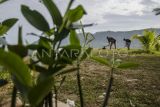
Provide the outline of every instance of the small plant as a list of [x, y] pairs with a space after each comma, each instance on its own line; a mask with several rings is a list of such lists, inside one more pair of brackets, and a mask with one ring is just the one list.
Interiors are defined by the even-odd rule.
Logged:
[[112, 54], [112, 58], [110, 59], [106, 59], [101, 57], [93, 56], [90, 58], [96, 61], [109, 67], [110, 67], [110, 75], [107, 87], [106, 88], [106, 92], [104, 100], [102, 107], [106, 107], [108, 106], [108, 102], [110, 95], [111, 90], [114, 79], [114, 73], [116, 69], [125, 69], [135, 67], [139, 66], [138, 65], [138, 64], [131, 62], [122, 62], [122, 60], [118, 59], [115, 58], [115, 54], [113, 50]]
[[81, 83], [80, 69], [80, 65], [81, 61], [87, 58], [92, 50], [91, 46], [90, 48], [89, 45], [94, 39], [94, 36], [90, 33], [85, 33], [82, 23], [81, 24], [80, 28], [82, 28], [83, 40], [84, 43], [80, 43], [80, 41], [76, 33], [77, 32], [72, 32], [72, 35], [70, 35], [70, 42], [72, 45], [81, 46], [81, 50], [82, 50], [80, 53], [79, 57], [77, 59], [77, 75], [76, 73], [77, 79], [77, 83], [79, 92], [80, 102], [80, 106], [83, 107], [84, 107], [84, 103], [83, 94]]
[[153, 31], [145, 30], [143, 33], [143, 35], [135, 35], [131, 38], [134, 39], [135, 39], [139, 40], [142, 45], [142, 47], [145, 51], [149, 53], [155, 50], [158, 51], [160, 46], [159, 44], [160, 40], [160, 37], [156, 35], [157, 34]]

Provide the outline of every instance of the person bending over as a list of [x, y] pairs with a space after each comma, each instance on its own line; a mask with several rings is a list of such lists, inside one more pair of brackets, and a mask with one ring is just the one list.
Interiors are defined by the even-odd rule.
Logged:
[[116, 39], [112, 38], [114, 37], [108, 37], [107, 35], [107, 39], [109, 44], [110, 49], [111, 49], [113, 45], [114, 45], [114, 46], [116, 50]]
[[131, 40], [129, 39], [124, 39], [126, 38], [122, 39], [125, 41], [125, 48], [126, 46], [128, 50], [130, 50]]

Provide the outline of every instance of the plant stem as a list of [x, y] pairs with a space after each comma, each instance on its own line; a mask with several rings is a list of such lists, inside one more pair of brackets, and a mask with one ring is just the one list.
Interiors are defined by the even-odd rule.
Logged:
[[52, 92], [49, 92], [48, 97], [48, 99], [49, 107], [53, 107], [53, 103], [52, 96]]
[[78, 67], [77, 72], [77, 81], [79, 93], [80, 100], [80, 104], [81, 106], [79, 107], [84, 107], [83, 93], [82, 90], [80, 76], [80, 65], [78, 60], [77, 62], [77, 69]]
[[44, 101], [45, 105], [45, 107], [48, 107], [48, 95], [47, 95]]
[[107, 85], [106, 93], [103, 105], [102, 107], [107, 107], [108, 106], [108, 102], [110, 95], [111, 89], [113, 82], [113, 70], [115, 69], [112, 68], [110, 73], [110, 77], [108, 87]]
[[16, 107], [16, 98], [17, 90], [15, 86], [13, 87], [12, 96], [11, 107]]
[[58, 94], [57, 96], [58, 92], [56, 86], [54, 85], [55, 98], [55, 107], [58, 107]]
[[75, 0], [70, 0], [69, 4], [66, 10], [65, 14], [67, 14], [68, 10], [70, 9], [72, 5]]

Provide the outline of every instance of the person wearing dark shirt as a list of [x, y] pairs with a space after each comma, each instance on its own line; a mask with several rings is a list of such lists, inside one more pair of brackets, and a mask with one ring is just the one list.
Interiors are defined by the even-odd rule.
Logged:
[[108, 37], [107, 35], [107, 39], [109, 44], [110, 49], [111, 49], [113, 45], [114, 45], [114, 46], [116, 50], [116, 39], [112, 38], [114, 37]]
[[126, 38], [122, 39], [125, 41], [125, 46], [126, 46], [128, 50], [130, 50], [131, 40], [129, 39], [124, 39]]

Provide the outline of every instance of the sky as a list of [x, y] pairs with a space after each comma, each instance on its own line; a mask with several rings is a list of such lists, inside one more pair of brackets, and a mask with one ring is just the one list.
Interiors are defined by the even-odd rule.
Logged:
[[[72, 8], [76, 7], [77, 5], [82, 4], [84, 7], [87, 13], [82, 19], [83, 23], [94, 23], [96, 24], [92, 27], [86, 28], [86, 32], [90, 32], [93, 33], [101, 31], [125, 31], [142, 29], [147, 28], [160, 28], [160, 16], [155, 16], [153, 10], [154, 8], [159, 7], [160, 7], [160, 0], [75, 0], [75, 2]], [[5, 19], [14, 17], [19, 19], [18, 23], [8, 32], [7, 38], [7, 42], [12, 44], [16, 44], [17, 40], [18, 25], [22, 25], [23, 26], [23, 30], [24, 40], [27, 40], [31, 42], [35, 41], [38, 38], [31, 36], [26, 36], [26, 33], [34, 32], [38, 34], [42, 33], [36, 29], [29, 24], [22, 15], [20, 10], [20, 6], [23, 4], [27, 5], [32, 9], [34, 9], [42, 13], [50, 24], [50, 26], [54, 26], [50, 23], [52, 23], [51, 17], [48, 13], [47, 9], [41, 4], [43, 3], [37, 2], [40, 0], [9, 0], [9, 1], [5, 3], [0, 5], [0, 22], [1, 22]], [[70, 0], [54, 0], [63, 14], [66, 8], [69, 1]]]

